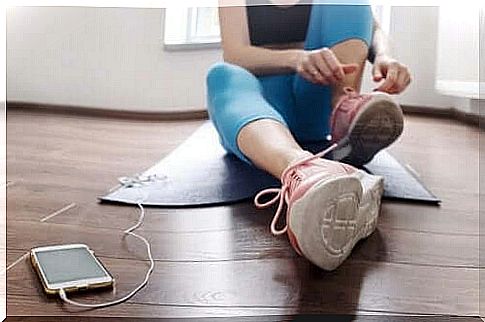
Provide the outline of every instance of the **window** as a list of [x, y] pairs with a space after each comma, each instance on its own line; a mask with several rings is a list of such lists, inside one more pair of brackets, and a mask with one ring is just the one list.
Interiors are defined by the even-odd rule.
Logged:
[[167, 8], [165, 12], [164, 37], [164, 45], [166, 49], [189, 49], [219, 47], [220, 43], [220, 34], [218, 16], [218, 7], [192, 7], [190, 8]]

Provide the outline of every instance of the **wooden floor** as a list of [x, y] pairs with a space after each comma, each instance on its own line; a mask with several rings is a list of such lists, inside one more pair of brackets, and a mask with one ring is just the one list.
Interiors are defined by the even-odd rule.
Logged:
[[[384, 201], [377, 232], [357, 246], [350, 258], [335, 272], [320, 271], [295, 254], [285, 237], [272, 237], [267, 227], [273, 212], [256, 210], [250, 202], [229, 206], [186, 209], [149, 209], [144, 226], [138, 231], [152, 242], [156, 266], [149, 285], [126, 304], [98, 310], [85, 310], [62, 305], [59, 300], [45, 296], [28, 261], [24, 258], [7, 270], [8, 316], [63, 315], [93, 317], [202, 317], [261, 316], [261, 320], [282, 320], [295, 314], [341, 314], [356, 315], [355, 321], [380, 321], [379, 315], [393, 315], [382, 321], [444, 321], [426, 316], [437, 314], [469, 317], [478, 315], [478, 253], [479, 241], [478, 174], [479, 132], [476, 128], [448, 120], [407, 116], [405, 132], [399, 141], [389, 150], [403, 162], [411, 166], [433, 192], [443, 199], [442, 207]], [[132, 121], [53, 114], [12, 109], [7, 114], [7, 210], [7, 264], [13, 264], [33, 246], [78, 242], [89, 244], [117, 279], [116, 293], [109, 292], [84, 294], [75, 299], [87, 301], [104, 301], [123, 295], [141, 281], [147, 268], [144, 245], [133, 239], [122, 240], [122, 230], [137, 222], [137, 209], [132, 207], [99, 204], [96, 199], [114, 185], [118, 177], [136, 173], [149, 167], [172, 150], [200, 125], [202, 121], [164, 122]], [[403, 317], [411, 315], [424, 315], [423, 319]], [[28, 321], [50, 321], [37, 317]], [[82, 318], [75, 321], [96, 321]]]

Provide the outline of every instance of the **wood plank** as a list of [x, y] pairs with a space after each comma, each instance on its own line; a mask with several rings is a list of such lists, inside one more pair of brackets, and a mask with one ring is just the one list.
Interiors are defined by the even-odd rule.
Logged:
[[[275, 321], [279, 322], [286, 321], [315, 321], [317, 318], [320, 321], [345, 322], [387, 322], [391, 321], [396, 322], [434, 322], [438, 321], [455, 322], [478, 322], [482, 321], [479, 317], [435, 316], [414, 316], [378, 315], [374, 316], [360, 315], [356, 316], [338, 315], [313, 315], [291, 315], [281, 316], [277, 315], [265, 316], [243, 316], [197, 318], [196, 320], [202, 322], [221, 322], [230, 321], [259, 322], [270, 322]], [[115, 318], [83, 317], [83, 318], [67, 316], [63, 317], [63, 321], [76, 322], [86, 322], [133, 321], [132, 318]], [[22, 321], [29, 322], [49, 322], [58, 317], [10, 317], [5, 321], [10, 322]], [[171, 319], [159, 318], [152, 319], [150, 318], [136, 318], [136, 322], [146, 322], [171, 321]], [[178, 322], [193, 321], [193, 318], [177, 318]]]
[[[32, 311], [28, 309], [39, 302], [27, 296], [9, 295], [10, 306], [21, 311], [25, 315], [17, 316], [9, 316], [6, 321], [11, 322], [51, 322], [62, 317], [62, 321], [77, 322], [103, 322], [107, 321], [120, 322], [129, 321], [146, 322], [169, 321], [176, 319], [181, 322], [185, 321], [216, 322], [234, 321], [255, 322], [308, 321], [316, 321], [349, 322], [443, 322], [481, 322], [481, 318], [468, 316], [424, 315], [416, 314], [410, 315], [394, 313], [363, 311], [358, 311], [348, 315], [335, 315], [312, 313], [311, 315], [299, 313], [297, 308], [258, 308], [208, 307], [176, 306], [158, 306], [128, 303], [116, 308], [77, 312], [73, 309], [66, 309], [54, 316], [24, 316]], [[21, 303], [27, 304], [23, 307]]]
[[[315, 313], [348, 314], [361, 310], [400, 312], [412, 312], [428, 314], [445, 314], [472, 315], [478, 313], [478, 270], [466, 269], [426, 267], [385, 263], [357, 262], [347, 262], [336, 271], [328, 272], [317, 270], [301, 258], [208, 263], [158, 263], [148, 286], [133, 298], [129, 303], [171, 306], [247, 308], [248, 307], [271, 308], [291, 308], [299, 313]], [[38, 304], [33, 303], [29, 305], [29, 312], [55, 315], [66, 311], [59, 305], [59, 300], [46, 298], [29, 263], [24, 261], [8, 272], [8, 296], [15, 295], [29, 296], [38, 300]], [[83, 301], [103, 301], [128, 292], [142, 279], [146, 268], [146, 262], [100, 257], [103, 262], [117, 279], [116, 294], [109, 292], [87, 293], [71, 297]], [[125, 305], [113, 308], [114, 312]], [[102, 312], [106, 313], [111, 309], [107, 309]]]
[[[359, 322], [462, 322], [479, 322], [483, 321], [479, 317], [465, 316], [425, 315], [386, 314], [385, 312], [356, 312], [351, 315], [307, 314], [300, 314], [297, 312], [290, 315], [281, 315], [273, 312], [289, 311], [291, 309], [264, 309], [246, 308], [242, 309], [222, 308], [163, 307], [132, 304], [127, 304], [123, 314], [135, 311], [138, 312], [143, 312], [150, 309], [159, 312], [157, 316], [152, 318], [148, 317], [131, 316], [125, 317], [103, 317], [89, 316], [72, 313], [68, 315], [58, 316], [10, 316], [4, 321], [11, 322], [51, 322], [62, 318], [62, 321], [75, 322], [122, 322], [126, 321], [147, 322], [172, 321], [176, 318], [178, 322], [191, 322], [195, 320], [199, 322], [230, 322], [234, 321], [253, 322], [259, 322], [306, 321]], [[29, 302], [24, 296], [11, 296], [16, 301], [22, 301]]]
[[[47, 299], [41, 291], [28, 262], [22, 261], [8, 272], [8, 313], [66, 315], [89, 316], [200, 317], [258, 315], [265, 321], [270, 317], [280, 320], [294, 314], [332, 312], [358, 315], [355, 321], [380, 321], [380, 314], [388, 314], [393, 322], [401, 314], [478, 314], [478, 249], [479, 223], [478, 158], [479, 130], [453, 122], [408, 116], [404, 134], [389, 150], [403, 162], [410, 164], [433, 191], [444, 200], [441, 207], [384, 201], [377, 232], [357, 246], [350, 259], [339, 269], [330, 273], [320, 271], [295, 254], [285, 238], [273, 238], [267, 228], [272, 211], [257, 211], [249, 202], [231, 206], [184, 209], [149, 209], [145, 224], [140, 232], [151, 240], [158, 261], [152, 283], [129, 303], [107, 309], [87, 311], [63, 307], [55, 300]], [[88, 241], [116, 275], [120, 284], [118, 290], [128, 290], [140, 280], [146, 267], [144, 246], [135, 240], [122, 243], [121, 230], [137, 221], [136, 208], [96, 204], [96, 198], [114, 184], [118, 176], [133, 174], [151, 165], [178, 146], [201, 122], [143, 122], [8, 111], [7, 120], [7, 150], [8, 180], [15, 182], [7, 188], [8, 212], [8, 263], [12, 263], [29, 248], [43, 244]], [[78, 206], [41, 224], [38, 220], [74, 201]], [[79, 296], [84, 300], [108, 299], [114, 295], [107, 293]]]
[[[286, 237], [275, 237], [270, 234], [266, 224], [262, 226], [242, 225], [232, 230], [216, 231], [182, 232], [171, 233], [153, 230], [140, 232], [150, 240], [153, 245], [153, 255], [157, 260], [168, 261], [222, 261], [251, 260], [271, 258], [292, 258], [296, 256]], [[479, 236], [446, 235], [394, 230], [388, 232], [378, 230], [354, 250], [351, 258], [362, 260], [383, 261], [397, 263], [410, 263], [422, 265], [464, 267], [478, 267]], [[26, 250], [38, 246], [72, 243], [89, 243], [100, 255], [117, 258], [133, 258], [133, 256], [145, 256], [144, 245], [132, 238], [123, 239], [121, 230], [88, 227], [65, 224], [22, 222], [10, 222], [7, 234], [7, 244], [18, 249]], [[105, 223], [104, 227], [109, 227], [109, 223]]]
[[478, 159], [479, 161], [478, 148], [475, 154], [470, 154], [469, 150], [465, 153], [459, 154], [451, 150], [445, 153], [438, 151], [438, 149], [425, 149], [417, 151], [399, 151], [402, 149], [397, 147], [390, 152], [403, 164], [411, 166], [412, 169], [416, 171], [420, 178], [426, 185], [430, 189], [444, 188], [476, 193], [478, 193], [479, 173]]
[[388, 230], [399, 229], [420, 232], [447, 234], [479, 235], [479, 215], [478, 211], [472, 211], [464, 209], [448, 209], [446, 200], [441, 207], [422, 205], [404, 202], [383, 202], [379, 217], [378, 228], [382, 230]]
[[[154, 164], [177, 146], [175, 145], [161, 150], [152, 148], [149, 157], [137, 162], [130, 162], [130, 157], [137, 161], [139, 157], [134, 156], [146, 150], [134, 146], [126, 145], [119, 154], [102, 160], [98, 157], [102, 150], [102, 146], [95, 149], [89, 147], [85, 149], [90, 152], [91, 156], [86, 156], [87, 152], [82, 150], [67, 156], [63, 156], [66, 152], [62, 151], [55, 153], [45, 153], [44, 148], [38, 147], [38, 151], [30, 147], [29, 152], [33, 154], [27, 157], [19, 153], [8, 157], [12, 164], [8, 171], [9, 180], [17, 180], [21, 179], [53, 184], [63, 182], [65, 178], [69, 178], [74, 186], [91, 184], [95, 187], [99, 184], [115, 184], [117, 177], [143, 171]], [[395, 153], [403, 164], [408, 164], [417, 171], [425, 184], [431, 189], [447, 189], [472, 193], [478, 193], [478, 154], [464, 158], [451, 153], [443, 155], [432, 151], [424, 150], [417, 152]], [[106, 148], [115, 144], [110, 142]], [[39, 168], [39, 164], [43, 164], [43, 168]], [[77, 176], [77, 174], [85, 174], [85, 176]]]
[[[18, 221], [38, 221], [42, 218], [72, 202], [78, 205], [57, 218], [53, 218], [50, 222], [75, 224], [97, 227], [105, 222], [109, 222], [111, 227], [119, 230], [129, 226], [136, 217], [136, 208], [132, 206], [124, 206], [96, 203], [96, 196], [105, 193], [105, 187], [96, 190], [88, 188], [71, 187], [62, 184], [50, 185], [33, 183], [22, 181], [7, 190], [7, 207], [9, 220]], [[468, 235], [478, 235], [479, 226], [478, 203], [475, 199], [479, 195], [471, 194], [457, 194], [449, 191], [449, 196], [444, 199], [442, 207], [405, 202], [394, 202], [384, 201], [382, 205], [379, 222], [379, 228], [386, 230], [398, 229], [422, 232], [459, 234]], [[146, 218], [146, 227], [156, 227], [165, 231], [183, 231], [228, 230], [241, 225], [249, 225], [254, 222], [258, 225], [264, 225], [268, 223], [269, 217], [256, 210], [250, 201], [229, 206], [178, 209], [170, 208], [149, 208], [149, 214]]]

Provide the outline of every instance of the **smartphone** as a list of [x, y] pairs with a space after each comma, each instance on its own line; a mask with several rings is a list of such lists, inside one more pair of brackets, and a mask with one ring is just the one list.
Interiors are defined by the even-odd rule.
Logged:
[[97, 258], [87, 245], [81, 244], [71, 244], [67, 245], [63, 245], [40, 247], [31, 250], [30, 255], [33, 266], [37, 273], [47, 294], [56, 294], [62, 289], [67, 292], [85, 290], [106, 287], [112, 287], [114, 282], [113, 278], [107, 270]]

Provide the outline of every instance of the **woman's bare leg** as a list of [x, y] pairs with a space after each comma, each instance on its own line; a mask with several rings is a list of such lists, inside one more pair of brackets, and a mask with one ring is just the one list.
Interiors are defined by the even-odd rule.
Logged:
[[[284, 170], [288, 167], [289, 163], [302, 155], [304, 151], [298, 144], [288, 129], [282, 124], [276, 121], [269, 119], [261, 119], [248, 124], [239, 133], [237, 141], [239, 150], [257, 166], [268, 172], [279, 179]], [[331, 48], [334, 53], [341, 63], [347, 64], [354, 63], [358, 64], [359, 68], [356, 72], [346, 75], [343, 81], [336, 85], [332, 86], [332, 107], [334, 107], [337, 101], [344, 93], [343, 88], [349, 86], [353, 88], [357, 91], [360, 91], [363, 71], [368, 52], [367, 46], [363, 41], [356, 39], [351, 39], [338, 44]]]
[[355, 91], [360, 92], [362, 77], [368, 53], [368, 47], [361, 39], [350, 39], [333, 46], [331, 49], [335, 55], [342, 64], [356, 64], [360, 67], [353, 73], [345, 75], [343, 81], [332, 86], [332, 109], [338, 100], [344, 93], [343, 89], [346, 87], [352, 87]]
[[250, 123], [240, 130], [237, 142], [241, 151], [247, 157], [258, 167], [263, 169], [279, 179], [282, 173], [288, 166], [290, 162], [301, 156], [305, 153], [295, 140], [289, 130], [282, 124], [274, 120], [268, 119], [262, 119]]

